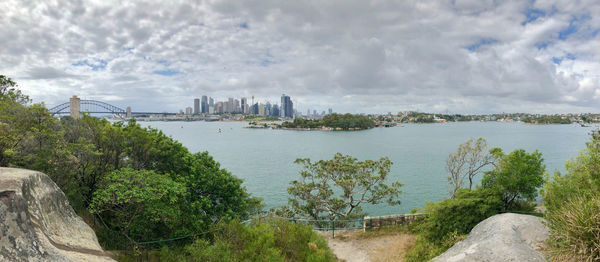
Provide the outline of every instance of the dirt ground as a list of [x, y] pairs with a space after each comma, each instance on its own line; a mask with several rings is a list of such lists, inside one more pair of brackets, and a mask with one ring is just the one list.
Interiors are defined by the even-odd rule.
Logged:
[[408, 249], [414, 245], [415, 240], [415, 236], [411, 234], [396, 232], [392, 232], [387, 234], [368, 236], [360, 236], [360, 230], [335, 231], [335, 238], [332, 238], [331, 232], [320, 232], [328, 242], [328, 246], [332, 249], [337, 258], [349, 262], [376, 262], [399, 261], [404, 261], [404, 256]]

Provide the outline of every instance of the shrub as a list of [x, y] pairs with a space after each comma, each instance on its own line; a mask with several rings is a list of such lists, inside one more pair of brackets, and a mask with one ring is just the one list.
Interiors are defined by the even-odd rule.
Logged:
[[547, 213], [546, 217], [548, 226], [551, 230], [550, 238], [548, 242], [552, 248], [551, 252], [554, 257], [559, 260], [565, 260], [569, 259], [577, 261], [596, 261], [600, 260], [600, 193], [592, 196], [577, 196], [572, 198], [558, 210]]
[[502, 202], [499, 193], [495, 190], [479, 188], [474, 190], [462, 189], [457, 192], [456, 198], [452, 199], [447, 199], [437, 203], [427, 202], [424, 212], [429, 214], [426, 219], [417, 228], [419, 234], [429, 241], [439, 245], [446, 241], [450, 235], [455, 234], [459, 235], [468, 234], [474, 226], [483, 220], [500, 212]]
[[291, 223], [283, 220], [272, 219], [268, 221], [247, 226], [235, 220], [226, 224], [222, 223], [214, 227], [213, 242], [203, 239], [199, 239], [182, 249], [172, 249], [164, 248], [160, 254], [161, 261], [263, 261], [335, 261], [335, 260], [324, 239], [313, 231], [309, 226]]

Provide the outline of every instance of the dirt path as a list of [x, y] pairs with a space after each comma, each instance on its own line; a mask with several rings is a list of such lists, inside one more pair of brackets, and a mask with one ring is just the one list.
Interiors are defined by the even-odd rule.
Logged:
[[413, 244], [415, 240], [415, 236], [410, 234], [400, 233], [378, 236], [370, 236], [365, 238], [355, 236], [360, 230], [352, 231], [336, 231], [336, 238], [332, 239], [331, 232], [323, 232], [321, 233], [328, 242], [328, 245], [337, 257], [348, 262], [372, 262], [395, 261], [404, 261], [404, 256], [406, 252]]

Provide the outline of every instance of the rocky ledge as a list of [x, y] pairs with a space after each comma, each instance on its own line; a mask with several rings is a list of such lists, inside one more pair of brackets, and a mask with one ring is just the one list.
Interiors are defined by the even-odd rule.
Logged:
[[549, 229], [542, 223], [544, 219], [533, 216], [508, 213], [493, 216], [481, 222], [473, 228], [468, 237], [464, 240], [457, 243], [443, 254], [433, 259], [432, 261], [445, 261], [449, 262], [466, 261], [476, 261], [480, 262], [491, 261], [547, 261], [541, 251], [544, 247], [544, 243], [549, 235]]
[[48, 176], [42, 173], [29, 170], [0, 167], [0, 261], [114, 261], [101, 249], [94, 231], [77, 215], [69, 204], [64, 194]]

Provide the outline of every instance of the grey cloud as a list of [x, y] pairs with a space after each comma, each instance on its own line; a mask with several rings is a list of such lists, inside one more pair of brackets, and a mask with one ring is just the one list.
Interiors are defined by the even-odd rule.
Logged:
[[[0, 8], [9, 11], [1, 18], [0, 37], [5, 39], [0, 57], [0, 73], [23, 79], [21, 86], [30, 85], [35, 100], [62, 101], [56, 94], [102, 97], [144, 109], [176, 110], [192, 103], [190, 97], [208, 95], [217, 98], [251, 96], [275, 102], [284, 91], [303, 106], [297, 110], [334, 108], [338, 111], [361, 112], [381, 112], [405, 110], [476, 112], [555, 110], [591, 110], [600, 100], [600, 83], [594, 73], [600, 71], [600, 34], [592, 35], [600, 20], [600, 4], [593, 0], [573, 1], [482, 1], [464, 0], [442, 1], [282, 1], [268, 0], [189, 2], [115, 2], [65, 1], [50, 3], [9, 0], [0, 2]], [[572, 16], [590, 16], [579, 25], [580, 29], [564, 41], [557, 39], [559, 32], [568, 27]], [[101, 59], [108, 62], [104, 71], [71, 65], [86, 59]], [[527, 8], [542, 9], [548, 14], [524, 25]], [[573, 54], [577, 59], [554, 64], [552, 58]], [[496, 40], [472, 50], [467, 49], [483, 39]], [[181, 72], [173, 76], [160, 76], [152, 73], [167, 70]], [[44, 85], [57, 92], [38, 92], [34, 90]], [[538, 48], [539, 43], [547, 43], [546, 47]]]

